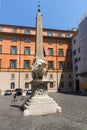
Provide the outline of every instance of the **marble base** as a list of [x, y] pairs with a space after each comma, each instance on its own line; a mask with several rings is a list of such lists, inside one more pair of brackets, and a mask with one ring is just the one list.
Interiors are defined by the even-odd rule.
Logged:
[[54, 98], [52, 98], [47, 95], [43, 96], [33, 96], [30, 100], [30, 102], [26, 102], [24, 105], [25, 109], [23, 112], [24, 117], [25, 116], [34, 115], [45, 115], [59, 112], [60, 114], [62, 111], [62, 110], [60, 106], [58, 106], [58, 104], [52, 99]]

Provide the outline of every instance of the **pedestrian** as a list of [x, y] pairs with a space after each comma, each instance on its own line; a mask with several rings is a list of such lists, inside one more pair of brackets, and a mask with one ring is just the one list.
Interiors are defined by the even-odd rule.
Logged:
[[17, 92], [15, 90], [14, 95], [14, 103], [16, 100]]
[[26, 92], [25, 89], [22, 93], [22, 100], [26, 100]]

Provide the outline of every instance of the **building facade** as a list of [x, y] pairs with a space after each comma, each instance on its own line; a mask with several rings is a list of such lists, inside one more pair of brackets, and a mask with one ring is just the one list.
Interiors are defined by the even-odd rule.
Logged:
[[78, 30], [77, 34], [73, 37], [72, 41], [72, 45], [73, 59], [73, 73], [74, 89], [76, 90], [83, 91], [81, 92], [87, 91], [87, 27], [86, 29], [87, 25], [87, 13], [79, 22], [78, 26]]
[[[3, 91], [7, 89], [13, 89], [18, 88], [27, 89], [31, 87], [29, 83], [32, 79], [31, 72], [32, 67], [33, 59], [35, 55], [36, 32], [36, 28], [32, 27], [19, 26], [7, 25], [0, 24], [0, 89]], [[72, 90], [74, 89], [73, 84], [72, 62], [72, 43], [71, 45], [72, 38], [75, 33], [75, 31], [71, 30], [63, 30], [49, 29], [45, 29], [44, 27], [43, 32], [43, 46], [44, 44], [43, 52], [45, 56], [45, 59], [47, 63], [47, 76], [48, 80], [52, 80], [56, 82], [52, 83], [51, 82], [48, 86], [48, 91], [54, 91], [52, 92], [59, 91], [67, 91]]]

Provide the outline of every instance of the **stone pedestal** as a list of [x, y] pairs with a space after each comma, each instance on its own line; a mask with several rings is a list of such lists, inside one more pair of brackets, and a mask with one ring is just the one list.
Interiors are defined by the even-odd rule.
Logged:
[[50, 81], [40, 80], [33, 80], [30, 82], [32, 86], [32, 92], [33, 90], [32, 97], [32, 98], [24, 104], [25, 109], [23, 113], [24, 116], [35, 115], [43, 115], [50, 114], [58, 112], [61, 112], [62, 111], [60, 106], [58, 106], [58, 104], [52, 99], [54, 98], [50, 98], [47, 94], [47, 85], [49, 82]]

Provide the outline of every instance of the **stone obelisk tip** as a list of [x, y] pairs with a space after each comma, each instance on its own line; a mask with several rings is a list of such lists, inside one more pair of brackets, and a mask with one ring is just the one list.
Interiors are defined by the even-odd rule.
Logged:
[[38, 12], [36, 18], [36, 55], [39, 59], [43, 59], [44, 58], [43, 51], [43, 37], [42, 24], [42, 16], [40, 10], [40, 2], [39, 0], [38, 8]]

